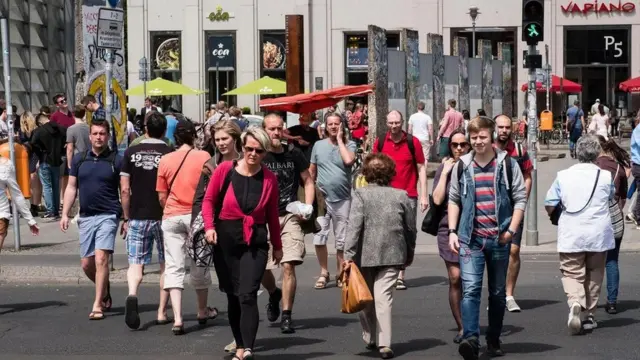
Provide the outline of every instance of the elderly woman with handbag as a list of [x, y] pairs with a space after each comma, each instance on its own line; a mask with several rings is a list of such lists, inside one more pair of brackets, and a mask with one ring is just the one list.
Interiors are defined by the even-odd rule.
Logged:
[[[558, 173], [556, 178], [546, 196], [545, 205], [553, 223], [558, 225], [557, 249], [559, 254], [563, 288], [568, 298], [569, 312], [567, 325], [571, 334], [576, 335], [585, 330], [592, 330], [597, 327], [594, 314], [597, 307], [600, 290], [604, 276], [607, 251], [615, 248], [614, 236], [609, 207], [615, 189], [612, 183], [612, 174], [608, 171], [602, 171], [595, 162], [603, 150], [597, 138], [593, 136], [585, 136], [578, 141], [576, 147], [576, 155], [580, 163]], [[583, 323], [583, 315], [586, 315]]]
[[369, 154], [365, 160], [362, 172], [369, 185], [353, 191], [347, 236], [344, 253], [345, 258], [344, 267], [347, 268], [352, 261], [358, 265], [374, 299], [359, 315], [363, 331], [363, 339], [367, 344], [367, 349], [373, 350], [378, 349], [381, 358], [389, 359], [394, 356], [391, 346], [391, 316], [393, 293], [399, 272], [402, 268], [410, 265], [413, 260], [417, 233], [414, 210], [410, 199], [405, 191], [392, 188], [388, 185], [395, 174], [395, 162], [385, 154]]

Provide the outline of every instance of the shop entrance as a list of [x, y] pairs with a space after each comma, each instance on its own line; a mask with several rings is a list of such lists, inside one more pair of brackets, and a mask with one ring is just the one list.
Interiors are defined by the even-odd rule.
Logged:
[[625, 65], [591, 65], [585, 66], [567, 67], [565, 71], [565, 78], [582, 84], [582, 106], [586, 113], [592, 106], [598, 98], [604, 104], [610, 108], [624, 108], [625, 106], [619, 102], [625, 102], [626, 94], [618, 89], [618, 85], [630, 77], [629, 67]]

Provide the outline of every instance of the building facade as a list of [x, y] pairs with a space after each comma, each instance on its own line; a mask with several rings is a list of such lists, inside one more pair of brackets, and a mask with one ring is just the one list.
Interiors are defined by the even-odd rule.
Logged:
[[[214, 2], [199, 0], [170, 1], [166, 0], [129, 0], [128, 5], [128, 85], [139, 85], [139, 59], [146, 55], [151, 61], [151, 78], [161, 76], [207, 92], [199, 96], [185, 96], [177, 101], [185, 114], [195, 119], [202, 119], [204, 110], [218, 98], [231, 103], [256, 109], [259, 96], [250, 95], [230, 97], [216, 95], [265, 76], [284, 79], [285, 51], [285, 14], [300, 14], [304, 16], [305, 88], [310, 91], [347, 84], [367, 83], [367, 26], [372, 23], [388, 31], [388, 48], [399, 49], [399, 33], [402, 28], [417, 30], [420, 35], [420, 52], [427, 52], [426, 33], [443, 34], [445, 53], [450, 55], [454, 36], [472, 37], [472, 22], [468, 13], [471, 5], [479, 7], [475, 30], [477, 41], [482, 39], [494, 41], [493, 52], [497, 55], [498, 42], [512, 43], [516, 55], [513, 64], [518, 87], [527, 80], [527, 70], [522, 68], [524, 44], [521, 40], [521, 0], [393, 0], [221, 0]], [[631, 77], [640, 76], [640, 60], [640, 48], [631, 46], [632, 40], [640, 37], [640, 5], [637, 1], [547, 0], [545, 6], [544, 42], [537, 48], [544, 54], [545, 45], [549, 46], [549, 61], [553, 73], [583, 85], [583, 92], [577, 95], [587, 107], [597, 98], [618, 108], [633, 109], [632, 97], [617, 90], [618, 83]], [[524, 95], [518, 91], [518, 114], [524, 109]], [[142, 104], [143, 98], [131, 98], [129, 102], [137, 107]]]

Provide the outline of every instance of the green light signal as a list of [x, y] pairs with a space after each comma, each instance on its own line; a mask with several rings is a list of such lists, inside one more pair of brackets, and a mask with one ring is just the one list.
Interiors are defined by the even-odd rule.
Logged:
[[530, 24], [530, 25], [528, 28], [528, 36], [531, 37], [538, 37], [539, 35], [539, 33], [537, 29], [535, 24]]

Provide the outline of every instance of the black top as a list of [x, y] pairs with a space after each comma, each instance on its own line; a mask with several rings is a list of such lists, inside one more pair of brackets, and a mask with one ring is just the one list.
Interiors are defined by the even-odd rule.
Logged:
[[262, 195], [264, 176], [263, 170], [252, 176], [244, 176], [238, 173], [236, 169], [233, 169], [231, 176], [231, 184], [238, 204], [243, 212], [248, 215], [256, 208], [260, 201]]
[[301, 178], [300, 174], [309, 168], [309, 162], [299, 149], [295, 148], [289, 150], [285, 148], [283, 153], [268, 152], [263, 160], [263, 164], [271, 171], [275, 174], [278, 181], [279, 193], [279, 213], [281, 217], [287, 213], [286, 206], [290, 203], [298, 200], [298, 190]]
[[301, 125], [296, 125], [288, 128], [289, 136], [301, 136], [303, 140], [309, 143], [309, 145], [305, 146], [300, 145], [297, 141], [292, 141], [293, 145], [301, 150], [308, 159], [310, 159], [312, 149], [315, 143], [320, 140], [317, 130], [308, 126], [304, 127]]
[[161, 157], [166, 154], [171, 152], [171, 148], [162, 140], [148, 139], [141, 143], [127, 149], [124, 154], [124, 159], [121, 174], [130, 177], [131, 196], [130, 201], [130, 210], [129, 215], [131, 219], [138, 220], [161, 220], [163, 213], [155, 187], [157, 177], [158, 165]]
[[37, 155], [40, 162], [53, 166], [60, 166], [62, 163], [63, 150], [66, 145], [66, 129], [58, 124], [51, 122], [49, 122], [39, 127], [33, 132], [30, 142], [30, 144], [33, 150]]

